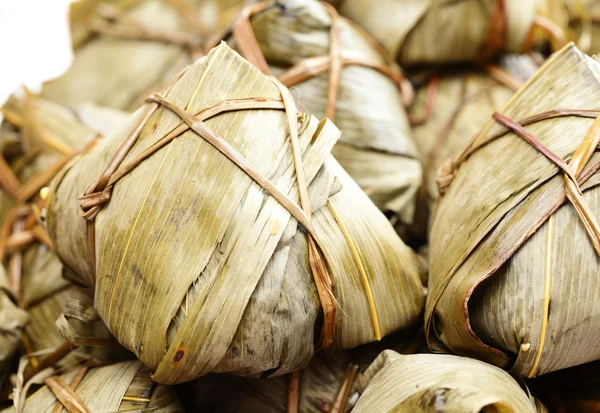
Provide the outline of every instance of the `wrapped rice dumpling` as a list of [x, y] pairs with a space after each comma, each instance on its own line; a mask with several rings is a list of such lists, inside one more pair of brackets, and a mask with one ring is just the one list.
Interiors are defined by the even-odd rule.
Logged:
[[545, 408], [538, 402], [507, 373], [496, 367], [472, 359], [448, 355], [419, 354], [415, 355], [402, 355], [390, 350], [385, 350], [363, 375], [367, 385], [352, 413], [372, 412], [419, 413], [479, 413], [483, 412], [526, 413], [546, 412]]
[[400, 224], [408, 225], [412, 223], [415, 207], [415, 196], [421, 181], [421, 165], [413, 142], [404, 106], [413, 97], [410, 83], [404, 79], [399, 69], [372, 38], [352, 23], [338, 15], [332, 7], [316, 0], [277, 0], [248, 6], [233, 26], [228, 42], [239, 50], [241, 54], [266, 74], [275, 74], [282, 83], [291, 88], [300, 109], [319, 117], [328, 117], [344, 132], [332, 151], [333, 155], [380, 209], [397, 218]]
[[45, 378], [43, 387], [23, 400], [23, 404], [17, 409], [19, 402], [15, 400], [15, 406], [2, 410], [2, 413], [20, 412], [25, 413], [49, 413], [65, 411], [74, 412], [129, 412], [184, 413], [173, 388], [157, 384], [151, 380], [151, 371], [140, 362], [136, 360], [100, 367], [81, 367], [75, 368], [59, 376], [52, 376]]
[[0, 389], [2, 389], [4, 381], [9, 371], [10, 364], [15, 353], [20, 343], [24, 328], [29, 319], [27, 313], [18, 307], [14, 302], [12, 296], [8, 278], [3, 267], [0, 264]]
[[514, 93], [538, 68], [529, 57], [512, 55], [504, 58], [495, 65], [487, 65], [485, 70], [476, 70], [472, 68], [459, 68], [429, 75], [426, 83], [417, 89], [415, 101], [409, 112], [414, 127], [413, 132], [416, 145], [423, 159], [423, 184], [420, 190], [415, 220], [416, 232], [423, 238], [427, 233], [429, 215], [438, 197], [438, 189], [436, 179], [438, 170], [445, 160], [459, 152], [468, 142], [475, 135], [485, 126], [492, 114], [506, 103]]
[[430, 347], [438, 351], [448, 351], [477, 358], [530, 377], [600, 359], [597, 337], [600, 333], [600, 315], [598, 282], [600, 238], [596, 220], [600, 213], [598, 194], [600, 156], [597, 151], [600, 136], [599, 129], [600, 65], [570, 44], [551, 57], [546, 63], [459, 154], [443, 166], [439, 180], [441, 196], [430, 234], [429, 296], [426, 309], [426, 331]]
[[[125, 110], [134, 110], [149, 93], [158, 90], [180, 71], [202, 53], [204, 41], [216, 30], [228, 23], [238, 9], [244, 4], [244, 0], [111, 0], [107, 2], [96, 0], [84, 0], [73, 3], [71, 17], [73, 47], [75, 51], [74, 61], [70, 69], [58, 79], [45, 83], [42, 95], [63, 104], [71, 105], [92, 102], [102, 106]], [[225, 21], [217, 23], [223, 17]]]
[[[15, 180], [14, 203], [19, 205], [8, 213], [1, 236], [0, 248], [7, 259], [11, 287], [18, 305], [30, 314], [23, 341], [24, 348], [27, 353], [61, 345], [65, 341], [54, 324], [68, 299], [85, 300], [85, 295], [62, 277], [63, 266], [52, 250], [52, 245], [41, 221], [39, 205], [35, 202], [38, 193], [71, 157], [87, 147], [101, 135], [99, 131], [111, 129], [125, 119], [123, 114], [115, 111], [87, 106], [73, 110], [26, 93], [22, 99], [14, 98], [2, 109], [7, 118], [0, 131], [11, 168], [6, 171]], [[1, 196], [7, 196], [7, 190]]]
[[563, 41], [561, 31], [547, 20], [536, 16], [537, 0], [433, 0], [429, 1], [417, 0], [380, 0], [375, 8], [370, 0], [341, 0], [339, 8], [341, 13], [357, 23], [373, 35], [391, 55], [396, 57], [403, 68], [420, 64], [436, 64], [454, 62], [483, 60], [501, 53], [520, 53], [526, 51], [531, 46], [535, 27], [541, 27], [553, 37]]
[[96, 139], [113, 128], [126, 118], [124, 114], [118, 111], [87, 105], [69, 108], [48, 100], [39, 98], [26, 90], [21, 98], [13, 97], [0, 109], [4, 119], [0, 127], [0, 147], [2, 155], [0, 186], [3, 196], [12, 198], [7, 208], [0, 208], [2, 214], [6, 217], [11, 205], [21, 204], [35, 199], [40, 189], [49, 183], [52, 178], [71, 157], [93, 144]]
[[48, 229], [59, 257], [80, 283], [95, 287], [95, 308], [117, 340], [155, 371], [153, 378], [160, 383], [182, 383], [211, 372], [232, 372], [238, 375], [278, 375], [306, 366], [316, 346], [352, 347], [375, 340], [416, 322], [424, 300], [419, 278], [421, 269], [414, 253], [402, 243], [387, 220], [329, 154], [341, 132], [330, 122], [297, 112], [288, 90], [274, 79], [265, 76], [223, 43], [183, 72], [162, 94], [156, 94], [132, 116], [127, 125], [66, 166], [51, 184], [47, 207]]

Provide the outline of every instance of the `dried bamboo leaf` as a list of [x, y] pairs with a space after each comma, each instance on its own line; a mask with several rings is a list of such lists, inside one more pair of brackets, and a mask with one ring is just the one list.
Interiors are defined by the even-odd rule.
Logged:
[[494, 412], [505, 413], [546, 412], [545, 408], [525, 391], [510, 375], [498, 368], [476, 360], [456, 356], [423, 354], [411, 355], [402, 355], [390, 350], [385, 350], [364, 374], [367, 386], [352, 412], [356, 413], [367, 412], [392, 412], [403, 413], [436, 412], [467, 413]]
[[[403, 225], [410, 225], [413, 219], [416, 193], [421, 181], [421, 168], [404, 107], [407, 91], [402, 81], [398, 82], [401, 72], [366, 34], [316, 0], [281, 0], [265, 3], [264, 9], [251, 17], [251, 27], [260, 49], [254, 52], [264, 55], [271, 71], [285, 84], [290, 87], [300, 108], [320, 118], [327, 116], [344, 132], [332, 152], [334, 156], [381, 210], [396, 214]], [[340, 52], [347, 63], [342, 69], [338, 87], [334, 95], [330, 91], [333, 81], [329, 70], [332, 38], [339, 36]], [[244, 46], [249, 35], [240, 33], [234, 25], [233, 36], [227, 39], [229, 44], [242, 50], [242, 55], [252, 60]], [[381, 66], [379, 70], [353, 62], [367, 61]], [[331, 104], [330, 96], [338, 97]], [[389, 70], [393, 75], [386, 73], [381, 70]]]
[[70, 105], [92, 102], [102, 106], [124, 110], [135, 110], [149, 93], [158, 90], [202, 52], [202, 44], [212, 32], [223, 27], [243, 4], [243, 0], [218, 1], [214, 0], [111, 0], [107, 2], [96, 0], [83, 0], [72, 4], [71, 24], [75, 56], [73, 64], [67, 72], [57, 79], [46, 83], [42, 95], [63, 104]]
[[352, 19], [372, 34], [400, 63], [404, 67], [420, 64], [442, 63], [478, 60], [501, 53], [522, 53], [528, 36], [534, 22], [537, 2], [533, 0], [520, 1], [516, 0], [497, 1], [493, 0], [480, 1], [476, 0], [380, 0], [375, 8], [369, 0], [342, 0], [339, 7], [342, 14]]
[[8, 373], [9, 366], [20, 342], [23, 331], [25, 326], [29, 320], [27, 313], [16, 306], [12, 299], [9, 282], [4, 267], [0, 265], [0, 388], [2, 388], [3, 383]]
[[[19, 98], [14, 97], [9, 100], [2, 109], [5, 119], [1, 126], [0, 135], [4, 139], [5, 134], [11, 135], [16, 141], [17, 149], [2, 152], [11, 165], [14, 173], [22, 184], [53, 167], [57, 161], [70, 154], [77, 149], [82, 148], [96, 138], [103, 131], [114, 129], [124, 118], [124, 113], [115, 111], [110, 111], [89, 105], [71, 109], [48, 100], [37, 97], [26, 92], [24, 96]], [[17, 133], [10, 134], [11, 130]]]
[[[68, 298], [84, 299], [85, 295], [62, 278], [63, 267], [51, 248], [51, 244], [42, 226], [37, 203], [23, 205], [24, 202], [37, 200], [39, 191], [70, 157], [69, 153], [81, 148], [99, 136], [98, 129], [109, 129], [109, 125], [119, 124], [124, 115], [104, 110], [96, 111], [90, 105], [84, 111], [78, 108], [70, 109], [26, 93], [20, 98], [12, 97], [2, 109], [5, 119], [0, 129], [2, 140], [7, 136], [14, 142], [3, 146], [3, 155], [10, 159], [9, 169], [19, 184], [13, 198], [8, 192], [2, 192], [2, 200], [9, 199], [7, 203], [2, 202], [0, 214], [11, 218], [3, 223], [2, 238], [2, 255], [6, 253], [10, 279], [10, 290], [28, 322], [14, 339], [10, 338], [5, 344], [15, 347], [21, 342], [24, 353], [29, 353], [56, 347], [62, 348], [64, 341], [55, 325], [55, 320], [59, 317]], [[35, 369], [52, 359], [33, 357], [31, 366]], [[9, 393], [1, 392], [0, 397], [3, 401]], [[84, 112], [87, 120], [83, 121], [81, 116]], [[5, 302], [2, 307], [7, 308], [9, 302]], [[11, 360], [3, 358], [2, 364]], [[13, 209], [14, 204], [20, 205]]]
[[[86, 368], [75, 368], [59, 377], [48, 378], [45, 382], [51, 386], [45, 386], [31, 395], [26, 399], [22, 413], [53, 413], [57, 411], [66, 411], [59, 409], [64, 404], [57, 401], [57, 396], [66, 403], [70, 403], [71, 409], [67, 408], [68, 412], [130, 412], [183, 413], [184, 409], [181, 406], [173, 388], [157, 384], [151, 380], [150, 370], [137, 360], [100, 367]], [[15, 408], [11, 407], [2, 411], [2, 413], [16, 412]]]
[[[419, 279], [420, 268], [414, 253], [401, 242], [386, 219], [328, 153], [340, 134], [332, 123], [303, 114], [298, 117], [298, 136], [313, 217], [313, 222], [287, 210], [299, 198], [286, 116], [278, 86], [223, 44], [188, 69], [166, 93], [166, 99], [194, 114], [229, 99], [229, 106], [254, 98], [277, 109], [233, 111], [208, 119], [197, 127], [209, 128], [249, 162], [246, 171], [255, 168], [292, 202], [285, 208], [234, 163], [192, 131], [169, 109], [148, 104], [133, 115], [128, 124], [89, 152], [73, 160], [53, 182], [48, 199], [48, 228], [60, 258], [83, 283], [95, 283], [95, 307], [117, 340], [156, 372], [153, 378], [162, 383], [184, 382], [211, 372], [234, 372], [239, 375], [282, 374], [305, 366], [314, 351], [313, 345], [319, 338], [319, 298], [308, 257], [308, 238], [296, 218], [317, 238], [334, 282], [332, 291], [338, 303], [336, 345], [350, 348], [376, 339], [375, 324], [383, 336], [411, 324], [417, 318], [424, 298]], [[113, 176], [106, 191], [82, 199], [82, 206], [97, 199], [110, 199], [95, 217], [94, 268], [90, 263], [85, 221], [75, 200], [100, 175], [125, 137], [138, 129], [142, 132]], [[131, 169], [127, 163], [177, 127], [181, 135]]]
[[[21, 152], [13, 154], [11, 161], [15, 175], [22, 184], [17, 196], [19, 202], [36, 200], [38, 190], [49, 182], [52, 176], [69, 158], [67, 151], [75, 152], [99, 137], [99, 130], [113, 129], [126, 118], [123, 113], [97, 108], [90, 105], [83, 108], [70, 109], [27, 93], [21, 98], [12, 98], [3, 108], [9, 119], [21, 119], [20, 125], [3, 124], [1, 132], [16, 128]], [[19, 305], [28, 312], [30, 321], [25, 328], [26, 334], [23, 342], [25, 351], [30, 352], [60, 346], [64, 341], [54, 323], [62, 312], [67, 298], [85, 299], [85, 294], [68, 283], [62, 276], [63, 267], [49, 245], [34, 239], [14, 250], [7, 247], [10, 275]], [[12, 224], [8, 222], [10, 235], [5, 245], [11, 245], [11, 239], [34, 229], [44, 230], [30, 208]]]
[[416, 145], [423, 159], [423, 186], [420, 190], [415, 231], [423, 238], [428, 232], [430, 212], [438, 199], [437, 172], [441, 165], [449, 158], [458, 154], [463, 147], [485, 126], [493, 113], [501, 108], [515, 92], [537, 69], [532, 60], [525, 56], [512, 55], [506, 57], [496, 65], [488, 65], [486, 70], [479, 70], [464, 68], [457, 70], [449, 70], [432, 74], [426, 84], [417, 89], [415, 101], [408, 113], [415, 124], [413, 131]]
[[[445, 172], [450, 183], [440, 201], [431, 231], [429, 297], [426, 309], [426, 329], [430, 346], [437, 350], [450, 350], [460, 355], [469, 355], [531, 377], [598, 359], [600, 355], [595, 338], [600, 328], [600, 318], [596, 288], [599, 260], [597, 255], [593, 217], [598, 215], [597, 193], [599, 156], [596, 152], [597, 96], [600, 91], [600, 64], [580, 52], [571, 44], [554, 55], [501, 110], [503, 116], [523, 123], [525, 131], [519, 136], [494, 121], [490, 122]], [[565, 183], [564, 171], [577, 179], [584, 196], [579, 195], [572, 182]], [[538, 149], [525, 139], [528, 135], [537, 141]], [[495, 116], [499, 121], [506, 122], [502, 116]]]

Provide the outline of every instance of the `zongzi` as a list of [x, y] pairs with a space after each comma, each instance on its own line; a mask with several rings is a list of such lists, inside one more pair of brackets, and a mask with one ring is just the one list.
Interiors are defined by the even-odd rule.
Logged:
[[419, 192], [414, 231], [419, 237], [424, 237], [428, 231], [430, 212], [433, 208], [438, 197], [438, 190], [436, 179], [438, 170], [445, 160], [459, 152], [485, 125], [493, 113], [504, 105], [514, 93], [535, 71], [536, 67], [532, 60], [524, 56], [510, 56], [493, 65], [487, 65], [485, 71], [462, 67], [444, 71], [437, 71], [430, 74], [425, 85], [417, 89], [415, 101], [409, 111], [416, 145], [423, 159], [423, 184]]
[[547, 412], [545, 408], [520, 386], [518, 382], [507, 373], [498, 368], [473, 359], [448, 355], [419, 354], [413, 355], [402, 355], [387, 349], [378, 357], [364, 374], [366, 387], [352, 412], [357, 413], [369, 412], [420, 413], [480, 413], [484, 412], [525, 413]]
[[552, 37], [563, 41], [562, 32], [549, 21], [536, 15], [537, 0], [433, 0], [429, 1], [417, 0], [380, 0], [375, 7], [370, 0], [342, 0], [339, 7], [342, 14], [353, 20], [373, 35], [391, 55], [396, 57], [403, 68], [420, 64], [439, 64], [452, 62], [475, 61], [485, 60], [502, 53], [519, 53], [527, 51], [532, 45], [536, 27], [542, 27]]
[[159, 385], [152, 381], [150, 370], [140, 362], [136, 360], [99, 367], [90, 367], [82, 366], [73, 368], [68, 372], [58, 376], [50, 376], [44, 379], [45, 386], [25, 399], [21, 405], [15, 400], [15, 407], [7, 408], [2, 413], [20, 412], [25, 413], [41, 413], [62, 412], [64, 407], [69, 412], [93, 413], [98, 412], [137, 412], [184, 413], [185, 411], [181, 406], [173, 388], [163, 385]]
[[346, 19], [339, 16], [334, 8], [316, 0], [280, 0], [263, 2], [248, 6], [233, 26], [228, 42], [239, 50], [242, 55], [265, 73], [274, 75], [294, 93], [298, 107], [320, 118], [326, 116], [344, 132], [331, 153], [379, 208], [398, 221], [400, 230], [412, 223], [415, 207], [415, 196], [421, 180], [421, 164], [413, 142], [404, 106], [412, 98], [412, 89], [395, 64], [370, 36]]
[[426, 331], [430, 347], [438, 351], [451, 351], [460, 355], [471, 356], [530, 377], [600, 359], [597, 337], [600, 333], [600, 313], [598, 284], [600, 233], [596, 219], [600, 212], [598, 199], [600, 122], [598, 102], [600, 95], [600, 64], [570, 44], [552, 56], [544, 65], [461, 152], [442, 167], [439, 179], [441, 196], [431, 229], [429, 295], [426, 310]]
[[314, 345], [352, 347], [378, 339], [417, 321], [424, 297], [418, 274], [422, 270], [413, 251], [404, 245], [388, 221], [329, 154], [341, 132], [329, 121], [298, 113], [288, 90], [273, 78], [267, 77], [223, 43], [192, 65], [133, 115], [124, 129], [101, 141], [94, 149], [74, 159], [51, 183], [47, 205], [48, 229], [59, 257], [80, 282], [95, 288], [95, 308], [117, 340], [155, 371], [154, 380], [166, 384], [188, 381], [211, 372], [231, 372], [241, 375], [278, 375], [306, 366], [314, 351]]
[[[94, 142], [100, 136], [99, 130], [113, 129], [126, 118], [124, 114], [111, 110], [89, 107], [70, 109], [26, 92], [22, 98], [13, 97], [2, 109], [7, 118], [0, 129], [3, 138], [10, 133], [15, 148], [10, 149], [10, 144], [3, 148], [8, 159], [9, 171], [16, 181], [13, 202], [18, 205], [8, 213], [0, 240], [0, 255], [6, 255], [12, 290], [18, 305], [29, 313], [30, 322], [26, 325], [26, 333], [22, 340], [26, 353], [58, 346], [64, 342], [55, 324], [68, 298], [83, 299], [85, 295], [62, 277], [63, 269], [58, 257], [52, 252], [52, 245], [44, 228], [36, 200], [39, 192], [70, 158]], [[3, 197], [7, 197], [11, 194], [4, 190]]]
[[[214, 30], [218, 30], [227, 24], [233, 13], [244, 4], [244, 0], [113, 0], [106, 2], [95, 0], [84, 0], [73, 3], [71, 17], [73, 45], [75, 52], [74, 62], [69, 70], [57, 79], [46, 83], [42, 91], [42, 95], [62, 104], [71, 105], [92, 102], [102, 106], [124, 110], [134, 110], [148, 94], [161, 88], [175, 75], [202, 53], [204, 43], [211, 35]], [[212, 26], [200, 17], [209, 15], [216, 17]], [[217, 23], [220, 18], [226, 18], [225, 22]]]

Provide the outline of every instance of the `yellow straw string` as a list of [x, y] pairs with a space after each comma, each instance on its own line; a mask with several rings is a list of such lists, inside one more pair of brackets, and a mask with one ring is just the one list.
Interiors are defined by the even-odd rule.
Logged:
[[548, 221], [548, 229], [546, 243], [545, 283], [544, 290], [542, 327], [538, 349], [532, 366], [528, 374], [528, 378], [533, 377], [537, 369], [544, 349], [548, 325], [549, 309], [551, 284], [552, 252], [554, 217], [552, 214]]
[[341, 230], [348, 244], [360, 274], [364, 287], [367, 300], [369, 305], [372, 321], [375, 337], [377, 341], [381, 340], [382, 336], [380, 327], [380, 323], [373, 296], [370, 284], [364, 265], [353, 240], [331, 200], [327, 200], [327, 204], [334, 218]]
[[149, 403], [151, 400], [147, 398], [142, 398], [130, 396], [125, 395], [124, 397], [123, 395], [122, 401], [128, 401], [142, 403]]

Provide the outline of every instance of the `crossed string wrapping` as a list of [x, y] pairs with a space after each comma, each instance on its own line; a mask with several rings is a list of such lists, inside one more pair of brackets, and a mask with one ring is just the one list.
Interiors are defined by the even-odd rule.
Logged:
[[199, 57], [202, 55], [203, 43], [202, 37], [207, 36], [207, 33], [202, 24], [198, 21], [189, 5], [185, 1], [179, 0], [163, 0], [169, 5], [193, 32], [190, 34], [159, 31], [140, 22], [134, 21], [130, 21], [125, 25], [120, 25], [119, 22], [123, 17], [122, 12], [116, 7], [107, 3], [103, 3], [98, 6], [96, 11], [105, 21], [92, 21], [88, 23], [90, 29], [95, 33], [109, 37], [125, 39], [152, 41], [175, 45], [183, 47], [187, 50], [192, 58]]
[[[393, 61], [379, 43], [361, 28], [350, 21], [340, 16], [334, 7], [329, 3], [321, 2], [331, 19], [329, 54], [310, 58], [304, 59], [288, 69], [278, 77], [279, 81], [288, 88], [325, 72], [329, 72], [329, 79], [327, 101], [325, 111], [326, 117], [333, 121], [335, 120], [337, 102], [343, 68], [347, 66], [358, 66], [372, 69], [386, 76], [394, 82], [401, 91], [405, 105], [411, 104], [414, 94], [411, 84], [405, 79], [400, 71], [393, 65]], [[251, 25], [250, 19], [255, 15], [268, 9], [273, 6], [274, 2], [269, 0], [247, 6], [241, 13], [231, 29], [231, 34], [235, 40], [236, 46], [242, 55], [266, 75], [272, 76], [272, 72], [261, 50]], [[381, 59], [377, 59], [360, 52], [342, 50], [340, 31], [340, 24], [342, 20], [360, 34], [378, 53]], [[216, 41], [208, 43], [214, 47]]]
[[68, 384], [59, 376], [55, 376], [49, 377], [44, 381], [57, 400], [51, 413], [59, 413], [63, 410], [63, 406], [69, 412], [91, 412], [84, 403], [75, 392], [75, 391], [84, 378], [89, 368], [84, 366], [79, 369]]
[[[147, 99], [150, 103], [138, 122], [124, 141], [99, 179], [88, 187], [80, 199], [80, 204], [86, 223], [87, 243], [92, 279], [86, 281], [91, 285], [95, 284], [96, 271], [95, 254], [95, 217], [110, 199], [114, 185], [144, 160], [174, 139], [190, 129], [226, 156], [272, 196], [307, 230], [309, 247], [309, 262], [324, 314], [321, 342], [321, 347], [328, 347], [334, 342], [336, 323], [336, 302], [333, 293], [333, 283], [323, 251], [323, 246], [311, 220], [312, 215], [299, 147], [297, 131], [297, 111], [293, 100], [289, 92], [280, 82], [273, 78], [272, 80], [282, 94], [282, 99], [252, 98], [226, 100], [200, 111], [194, 116], [158, 94], [154, 94]], [[300, 196], [300, 206], [280, 190], [264, 176], [227, 142], [213, 132], [204, 122], [211, 118], [227, 112], [259, 109], [266, 110], [282, 110], [286, 112], [291, 139], [294, 163]], [[122, 165], [123, 161], [137, 140], [149, 119], [161, 105], [178, 115], [182, 121], [168, 133], [130, 161]], [[361, 275], [370, 308], [375, 338], [379, 340], [381, 336], [380, 326], [370, 286], [360, 257], [353, 241], [332, 204], [327, 202], [348, 243]], [[165, 94], [172, 88], [174, 82], [166, 90]]]
[[[321, 346], [326, 347], [332, 344], [335, 333], [336, 302], [332, 290], [333, 284], [322, 254], [323, 249], [311, 222], [311, 211], [299, 151], [297, 147], [296, 110], [293, 100], [284, 86], [290, 87], [313, 76], [329, 71], [330, 77], [326, 115], [334, 120], [342, 68], [351, 65], [371, 68], [387, 76], [400, 88], [407, 102], [412, 100], [413, 93], [411, 85], [393, 65], [391, 60], [376, 42], [360, 29], [355, 27], [380, 54], [386, 63], [359, 53], [342, 52], [339, 29], [340, 17], [331, 5], [323, 3], [332, 18], [330, 52], [328, 56], [306, 59], [282, 74], [278, 81], [274, 80], [283, 97], [282, 101], [258, 99], [228, 100], [198, 113], [195, 117], [155, 94], [149, 99], [153, 102], [132, 132], [117, 151], [113, 159], [100, 178], [88, 187], [80, 199], [80, 204], [87, 222], [86, 227], [88, 251], [92, 279], [86, 281], [92, 286], [95, 282], [95, 217], [105, 203], [109, 201], [114, 184], [142, 161], [173, 139], [190, 128], [223, 153], [275, 198], [307, 229], [309, 246], [309, 261], [324, 313], [324, 324]], [[229, 111], [253, 109], [286, 110], [291, 133], [294, 159], [300, 195], [301, 207], [282, 193], [224, 141], [207, 128], [202, 121]], [[123, 161], [147, 122], [161, 104], [177, 114], [184, 122], [131, 161], [121, 167]], [[271, 6], [274, 2], [269, 1], [246, 6], [231, 30], [242, 54], [265, 74], [272, 74], [257, 42], [250, 24], [251, 16]], [[375, 339], [381, 340], [381, 329], [371, 290], [364, 266], [354, 243], [332, 203], [328, 201], [327, 205], [344, 234], [360, 273], [370, 309]]]
[[[591, 175], [591, 173], [581, 174], [600, 143], [600, 110], [554, 110], [536, 115], [517, 122], [500, 113], [494, 113], [493, 117], [495, 121], [505, 127], [506, 129], [492, 136], [484, 144], [476, 145], [477, 134], [455, 159], [451, 158], [439, 168], [437, 181], [440, 197], [444, 195], [454, 178], [461, 164], [467, 160], [469, 156], [488, 143], [505, 135], [512, 132], [524, 140], [551, 162], [555, 164], [564, 174], [564, 179], [566, 190], [565, 196], [573, 206], [596, 252], [600, 256], [600, 229], [596, 220], [583, 197], [580, 187]], [[596, 119], [568, 163], [553, 152], [524, 128], [528, 125], [545, 120], [569, 116]], [[527, 377], [534, 377], [538, 366], [544, 346], [549, 314], [550, 293], [548, 273], [544, 293], [544, 314], [538, 349], [532, 366]], [[600, 167], [600, 163], [595, 165], [593, 173]], [[546, 219], [552, 219], [551, 213]]]

